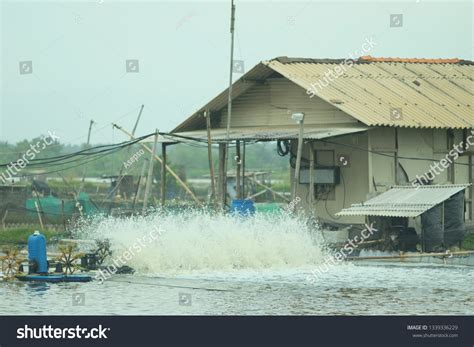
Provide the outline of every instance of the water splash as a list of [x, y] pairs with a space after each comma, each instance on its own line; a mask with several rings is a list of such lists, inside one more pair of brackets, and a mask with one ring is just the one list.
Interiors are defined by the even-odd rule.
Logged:
[[[318, 230], [310, 230], [302, 220], [285, 214], [275, 216], [260, 214], [247, 218], [242, 218], [199, 211], [189, 211], [178, 213], [170, 213], [158, 211], [145, 217], [115, 218], [111, 217], [98, 219], [84, 225], [77, 231], [78, 237], [100, 239], [108, 238], [112, 243], [113, 259], [121, 255], [128, 255], [126, 263], [142, 274], [175, 274], [217, 271], [232, 271], [238, 269], [257, 269], [292, 268], [315, 265], [323, 261], [324, 253]], [[126, 254], [127, 250], [133, 252], [132, 256]], [[154, 241], [150, 235], [157, 236]], [[135, 247], [139, 243], [143, 247]]]

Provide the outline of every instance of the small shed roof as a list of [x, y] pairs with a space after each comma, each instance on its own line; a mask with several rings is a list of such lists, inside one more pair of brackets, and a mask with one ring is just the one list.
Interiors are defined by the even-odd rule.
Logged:
[[470, 186], [470, 184], [455, 184], [453, 185], [431, 185], [415, 187], [411, 186], [396, 186], [385, 192], [363, 203], [355, 204], [348, 208], [344, 209], [335, 215], [342, 216], [375, 216], [398, 217], [416, 217], [448, 199], [452, 196]]

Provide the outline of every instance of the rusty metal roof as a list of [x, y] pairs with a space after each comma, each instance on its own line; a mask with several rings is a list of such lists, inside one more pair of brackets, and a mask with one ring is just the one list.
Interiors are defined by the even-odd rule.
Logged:
[[410, 186], [396, 186], [385, 192], [363, 203], [353, 204], [348, 208], [346, 208], [336, 214], [339, 216], [376, 216], [399, 217], [416, 217], [448, 199], [452, 196], [470, 186], [470, 184], [454, 184], [452, 185], [432, 185], [416, 187]]
[[[315, 96], [322, 99], [368, 126], [386, 126], [424, 128], [451, 128], [466, 129], [474, 127], [474, 115], [473, 111], [474, 97], [474, 62], [458, 59], [392, 58], [376, 58], [365, 56], [356, 60], [334, 59], [317, 59], [281, 57], [268, 61], [263, 61], [234, 83], [232, 96], [234, 99], [246, 92], [249, 88], [271, 76], [280, 75], [288, 79], [308, 91], [319, 82], [324, 88], [316, 88]], [[227, 90], [225, 90], [173, 130], [173, 132], [188, 131], [205, 128], [204, 120], [200, 115], [204, 110], [219, 111], [227, 106]], [[393, 117], [393, 110], [397, 110], [397, 116]], [[338, 76], [329, 80], [327, 76], [334, 76]]]

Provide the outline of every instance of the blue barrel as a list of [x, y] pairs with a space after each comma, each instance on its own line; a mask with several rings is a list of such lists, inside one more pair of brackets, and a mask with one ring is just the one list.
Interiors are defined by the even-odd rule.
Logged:
[[36, 273], [48, 273], [48, 267], [46, 247], [46, 240], [44, 236], [37, 231], [35, 233], [29, 236], [28, 241], [28, 260], [31, 262], [35, 262], [37, 266]]
[[255, 213], [255, 209], [253, 200], [247, 199], [242, 200], [236, 199], [237, 200], [232, 200], [231, 205], [231, 210], [230, 208], [231, 213], [235, 214], [244, 215], [252, 215]]

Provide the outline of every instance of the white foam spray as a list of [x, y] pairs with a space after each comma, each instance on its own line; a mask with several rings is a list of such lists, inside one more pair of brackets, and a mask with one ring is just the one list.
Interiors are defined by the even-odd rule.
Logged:
[[158, 237], [144, 245], [127, 263], [140, 274], [177, 274], [216, 271], [232, 271], [238, 269], [250, 269], [255, 270], [281, 268], [292, 268], [310, 266], [321, 263], [324, 259], [323, 247], [317, 230], [310, 230], [302, 220], [285, 214], [279, 215], [271, 215], [257, 214], [251, 217], [241, 218], [229, 215], [212, 214], [200, 211], [189, 211], [177, 213], [167, 213], [159, 211], [145, 217], [113, 218], [115, 217], [99, 218], [87, 223], [77, 231], [79, 237], [97, 239], [110, 239], [114, 257], [122, 253], [144, 236], [159, 230]]

